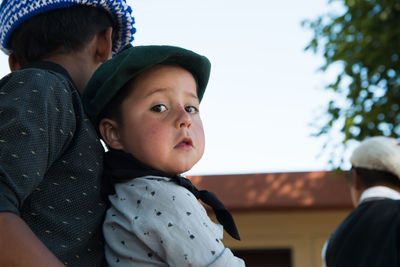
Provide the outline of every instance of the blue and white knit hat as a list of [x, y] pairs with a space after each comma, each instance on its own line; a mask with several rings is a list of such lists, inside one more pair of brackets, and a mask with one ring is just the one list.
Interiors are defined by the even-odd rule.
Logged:
[[112, 50], [114, 54], [118, 52], [124, 46], [132, 41], [135, 30], [133, 26], [134, 22], [134, 18], [131, 14], [132, 10], [125, 0], [3, 0], [0, 6], [0, 49], [8, 55], [12, 52], [7, 44], [8, 40], [12, 33], [20, 24], [34, 16], [55, 9], [69, 7], [75, 5], [84, 5], [96, 7], [104, 9], [110, 14], [116, 24], [114, 28], [115, 36], [113, 40], [113, 46]]

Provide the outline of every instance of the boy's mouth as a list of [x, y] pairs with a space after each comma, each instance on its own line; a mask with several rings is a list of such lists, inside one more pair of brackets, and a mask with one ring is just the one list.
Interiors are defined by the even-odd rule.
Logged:
[[175, 148], [182, 149], [186, 150], [194, 148], [193, 147], [193, 143], [191, 139], [189, 138], [183, 138], [175, 147]]

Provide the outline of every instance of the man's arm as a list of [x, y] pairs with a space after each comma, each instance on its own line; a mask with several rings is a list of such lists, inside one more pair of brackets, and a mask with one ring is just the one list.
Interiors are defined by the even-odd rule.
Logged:
[[[64, 125], [65, 120], [61, 115], [66, 114], [58, 111], [55, 107], [71, 109], [62, 102], [63, 98], [55, 93], [61, 91], [56, 88], [62, 86], [59, 81], [51, 76], [44, 77], [43, 72], [35, 72], [31, 70], [22, 72], [14, 72], [0, 81], [0, 138], [1, 142], [0, 149], [0, 266], [64, 266], [57, 258], [33, 232], [27, 224], [19, 217], [18, 212], [30, 194], [36, 190], [37, 186], [41, 183], [48, 168], [61, 151], [64, 144], [64, 135], [59, 134], [59, 128], [68, 133], [71, 129]], [[45, 78], [49, 86], [43, 86]], [[53, 114], [59, 116], [48, 116]]]
[[17, 267], [22, 266], [36, 266], [47, 267], [45, 266], [53, 267], [64, 266], [47, 248], [35, 235], [22, 219], [18, 216], [9, 212], [0, 212], [0, 227], [1, 231], [0, 240], [0, 266], [13, 266]]

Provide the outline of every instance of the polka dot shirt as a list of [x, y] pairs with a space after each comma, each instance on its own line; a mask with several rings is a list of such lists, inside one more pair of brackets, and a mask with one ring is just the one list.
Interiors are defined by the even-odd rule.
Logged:
[[182, 266], [245, 266], [243, 260], [235, 257], [229, 249], [224, 247], [222, 242], [223, 232], [222, 226], [214, 223], [208, 216], [204, 208], [190, 191], [167, 178], [163, 177], [145, 176], [114, 185], [117, 193], [109, 196], [111, 207], [107, 212], [103, 229], [106, 242], [106, 256], [109, 266]]
[[101, 198], [100, 189], [100, 177], [102, 170], [103, 149], [97, 138], [96, 133], [83, 111], [79, 93], [69, 79], [65, 78], [69, 75], [60, 66], [50, 63], [41, 63], [40, 68], [29, 68], [9, 74], [0, 81], [0, 211], [12, 212], [20, 216], [48, 248], [67, 266], [98, 266], [104, 255], [101, 226], [106, 206]]

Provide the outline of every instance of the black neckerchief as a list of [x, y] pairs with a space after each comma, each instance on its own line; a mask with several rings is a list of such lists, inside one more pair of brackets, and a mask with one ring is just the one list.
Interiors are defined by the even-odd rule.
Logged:
[[112, 188], [106, 185], [113, 184], [135, 178], [146, 176], [152, 176], [167, 177], [172, 179], [177, 184], [184, 187], [194, 194], [194, 196], [213, 208], [215, 214], [218, 221], [223, 225], [226, 232], [236, 239], [240, 240], [239, 234], [231, 214], [217, 197], [214, 193], [204, 190], [199, 190], [192, 184], [190, 180], [179, 175], [171, 175], [161, 171], [153, 169], [142, 163], [135, 158], [130, 154], [120, 150], [110, 150], [105, 154], [104, 165], [105, 188]]

